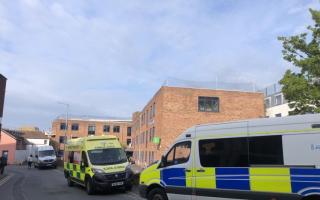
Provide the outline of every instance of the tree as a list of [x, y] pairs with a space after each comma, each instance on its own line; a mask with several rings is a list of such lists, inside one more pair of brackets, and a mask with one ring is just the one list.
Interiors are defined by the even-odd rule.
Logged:
[[277, 38], [283, 43], [283, 58], [298, 68], [297, 72], [287, 70], [283, 77], [279, 82], [283, 87], [282, 90], [284, 97], [288, 100], [290, 109], [294, 109], [288, 114], [292, 115], [310, 113], [320, 113], [320, 11], [309, 9], [315, 24], [307, 27], [309, 33], [304, 33], [289, 37], [281, 37]]

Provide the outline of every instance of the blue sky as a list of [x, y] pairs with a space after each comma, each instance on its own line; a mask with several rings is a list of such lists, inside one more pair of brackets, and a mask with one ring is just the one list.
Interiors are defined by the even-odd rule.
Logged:
[[57, 101], [68, 102], [71, 106], [70, 113], [77, 115], [88, 115], [130, 117], [133, 112], [142, 108], [168, 77], [198, 81], [213, 81], [218, 77], [219, 81], [232, 82], [253, 82], [260, 87], [267, 86], [279, 80], [284, 72], [290, 65], [282, 60], [281, 43], [277, 40], [277, 36], [288, 36], [305, 31], [307, 25], [312, 23], [308, 8], [319, 8], [319, 0], [207, 0], [182, 0], [140, 1], [116, 0], [112, 1], [62, 0], [53, 1], [27, 0], [1, 0], [0, 5], [0, 72], [8, 78], [3, 123], [3, 127], [16, 128], [22, 125], [34, 125], [44, 129], [50, 128], [52, 119], [66, 111]]

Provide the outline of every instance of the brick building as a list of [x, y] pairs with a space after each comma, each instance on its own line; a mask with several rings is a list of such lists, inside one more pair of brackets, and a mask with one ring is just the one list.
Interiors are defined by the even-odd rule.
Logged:
[[[102, 119], [83, 117], [72, 117], [68, 119], [67, 125], [68, 123], [67, 134], [66, 133], [67, 139], [73, 138], [84, 137], [91, 135], [106, 135], [108, 134], [117, 136], [122, 145], [126, 147], [129, 151], [131, 147], [131, 130], [132, 124], [131, 120], [106, 119]], [[63, 153], [64, 146], [64, 139], [66, 126], [66, 122], [65, 118], [56, 118], [52, 123], [52, 134], [51, 138], [52, 142], [56, 149], [60, 151], [60, 155], [64, 154]]]
[[162, 86], [144, 108], [141, 112], [135, 112], [132, 117], [133, 125], [133, 136], [132, 144], [134, 151], [133, 155], [135, 160], [138, 165], [145, 165], [159, 159], [175, 139], [179, 135], [185, 130], [190, 127], [197, 124], [229, 121], [234, 120], [256, 118], [265, 116], [264, 107], [264, 93], [206, 89], [177, 87], [167, 86]]

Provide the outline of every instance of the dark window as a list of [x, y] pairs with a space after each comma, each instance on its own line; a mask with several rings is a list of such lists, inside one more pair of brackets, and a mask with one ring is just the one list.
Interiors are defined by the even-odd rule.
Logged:
[[275, 113], [275, 117], [281, 117], [283, 115], [280, 113], [276, 114]]
[[127, 145], [128, 147], [131, 143], [131, 139], [127, 139]]
[[66, 130], [66, 123], [60, 123], [60, 130]]
[[59, 139], [60, 144], [61, 143], [65, 143], [65, 136], [60, 136]]
[[168, 166], [180, 164], [185, 163], [189, 160], [191, 149], [191, 143], [190, 141], [186, 141], [186, 142], [177, 143], [169, 152], [166, 157], [165, 162], [164, 164], [163, 162], [163, 166]]
[[78, 131], [79, 129], [79, 124], [78, 123], [74, 123], [73, 125], [72, 123], [71, 130], [74, 131]]
[[108, 125], [104, 125], [103, 128], [103, 132], [110, 132], [110, 126]]
[[113, 128], [113, 132], [118, 133], [120, 132], [120, 126], [114, 126]]
[[225, 139], [217, 139], [199, 140], [199, 146], [200, 162], [203, 167], [244, 167], [248, 166], [248, 151], [247, 138], [229, 138]]
[[249, 160], [251, 165], [283, 165], [283, 155], [282, 140], [282, 136], [262, 136], [260, 137], [250, 137], [249, 140]]
[[89, 125], [88, 128], [88, 135], [95, 135], [95, 131], [96, 127], [95, 125]]
[[217, 97], [198, 97], [198, 110], [201, 112], [219, 112], [219, 98]]
[[131, 130], [132, 128], [131, 127], [127, 127], [127, 136], [130, 137], [131, 135]]

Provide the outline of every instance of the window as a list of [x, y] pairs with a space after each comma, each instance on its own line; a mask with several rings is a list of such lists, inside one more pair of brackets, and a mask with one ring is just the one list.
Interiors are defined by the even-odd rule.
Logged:
[[44, 144], [47, 144], [48, 141], [46, 140], [44, 140]]
[[109, 132], [110, 132], [110, 126], [108, 125], [104, 125], [103, 127], [103, 131], [104, 133]]
[[281, 95], [276, 95], [275, 98], [275, 105], [281, 105], [282, 103], [282, 95], [280, 94]]
[[191, 150], [191, 143], [190, 141], [186, 141], [186, 142], [177, 143], [169, 152], [166, 157], [165, 161], [164, 166], [168, 166], [180, 164], [186, 163], [189, 159]]
[[198, 97], [198, 110], [201, 112], [219, 112], [219, 98], [217, 97]]
[[225, 139], [217, 139], [199, 140], [199, 146], [200, 162], [203, 167], [244, 167], [248, 166], [248, 151], [247, 138], [229, 138]]
[[77, 123], [73, 123], [71, 126], [71, 130], [74, 131], [78, 131], [79, 129], [79, 124]]
[[60, 123], [60, 130], [66, 130], [66, 123]]
[[147, 109], [146, 112], [146, 117], [145, 119], [146, 121], [147, 126], [148, 124], [149, 119], [148, 116], [149, 113]]
[[250, 137], [249, 140], [249, 160], [251, 165], [283, 165], [283, 155], [282, 140], [282, 136], [262, 136], [260, 137]]
[[281, 117], [283, 115], [280, 113], [276, 114], [275, 113], [275, 117]]
[[130, 146], [131, 144], [131, 139], [127, 139], [127, 146]]
[[132, 128], [131, 127], [127, 127], [127, 136], [130, 137], [131, 135], [131, 130]]
[[88, 135], [95, 135], [95, 131], [96, 127], [95, 125], [89, 125], [88, 128]]
[[59, 143], [65, 143], [65, 136], [60, 136], [59, 139]]
[[118, 133], [120, 132], [120, 126], [114, 126], [113, 128], [113, 132]]
[[153, 103], [153, 108], [152, 115], [154, 118], [155, 114], [155, 103]]

